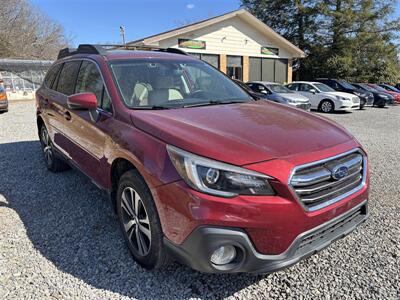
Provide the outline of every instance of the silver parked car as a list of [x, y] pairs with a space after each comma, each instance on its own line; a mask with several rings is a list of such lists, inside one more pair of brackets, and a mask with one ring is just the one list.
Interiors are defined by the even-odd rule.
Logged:
[[269, 100], [280, 103], [289, 105], [306, 110], [310, 110], [311, 105], [309, 98], [302, 95], [294, 92], [287, 88], [283, 85], [278, 83], [259, 81], [253, 81], [245, 84], [248, 86], [255, 92], [265, 94]]

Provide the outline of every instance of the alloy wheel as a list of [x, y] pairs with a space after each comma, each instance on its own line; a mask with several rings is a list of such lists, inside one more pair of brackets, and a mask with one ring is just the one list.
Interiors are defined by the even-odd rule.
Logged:
[[326, 113], [329, 112], [331, 112], [333, 110], [332, 103], [328, 101], [324, 101], [321, 106], [321, 110]]
[[135, 250], [136, 253], [141, 256], [145, 256], [149, 253], [151, 245], [151, 229], [149, 220], [147, 212], [143, 202], [141, 198], [137, 192], [131, 187], [126, 187], [123, 191], [121, 197], [122, 216], [123, 226], [126, 233], [129, 241]]
[[53, 152], [50, 138], [47, 131], [45, 127], [42, 128], [41, 138], [42, 146], [44, 154], [45, 162], [46, 160], [47, 165], [51, 165], [53, 161]]

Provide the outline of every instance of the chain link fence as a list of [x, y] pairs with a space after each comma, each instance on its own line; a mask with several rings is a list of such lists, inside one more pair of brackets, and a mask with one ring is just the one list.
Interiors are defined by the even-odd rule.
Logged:
[[26, 100], [35, 98], [35, 92], [40, 86], [48, 69], [53, 62], [52, 61], [34, 60], [6, 59], [0, 59], [0, 77], [3, 81], [3, 84], [9, 100]]

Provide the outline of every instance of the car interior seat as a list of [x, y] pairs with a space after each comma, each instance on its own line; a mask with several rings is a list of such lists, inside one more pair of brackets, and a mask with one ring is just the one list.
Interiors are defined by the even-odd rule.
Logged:
[[181, 92], [176, 88], [174, 86], [172, 77], [165, 76], [161, 76], [156, 79], [153, 83], [153, 90], [148, 92], [148, 105], [159, 105], [168, 101], [175, 100], [179, 100], [183, 99]]

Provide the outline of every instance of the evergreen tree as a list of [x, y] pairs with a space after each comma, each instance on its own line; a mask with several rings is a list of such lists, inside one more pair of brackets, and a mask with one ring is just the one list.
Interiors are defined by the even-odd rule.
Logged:
[[397, 38], [397, 32], [400, 28], [399, 20], [391, 18], [397, 1], [391, 0], [291, 0], [280, 1], [268, 0], [242, 0], [242, 5], [272, 28], [306, 52], [307, 58], [301, 60], [301, 64], [296, 79], [311, 79], [317, 77], [331, 77], [342, 78], [354, 81], [387, 82], [397, 82], [400, 78], [398, 58], [398, 48], [395, 42]]

